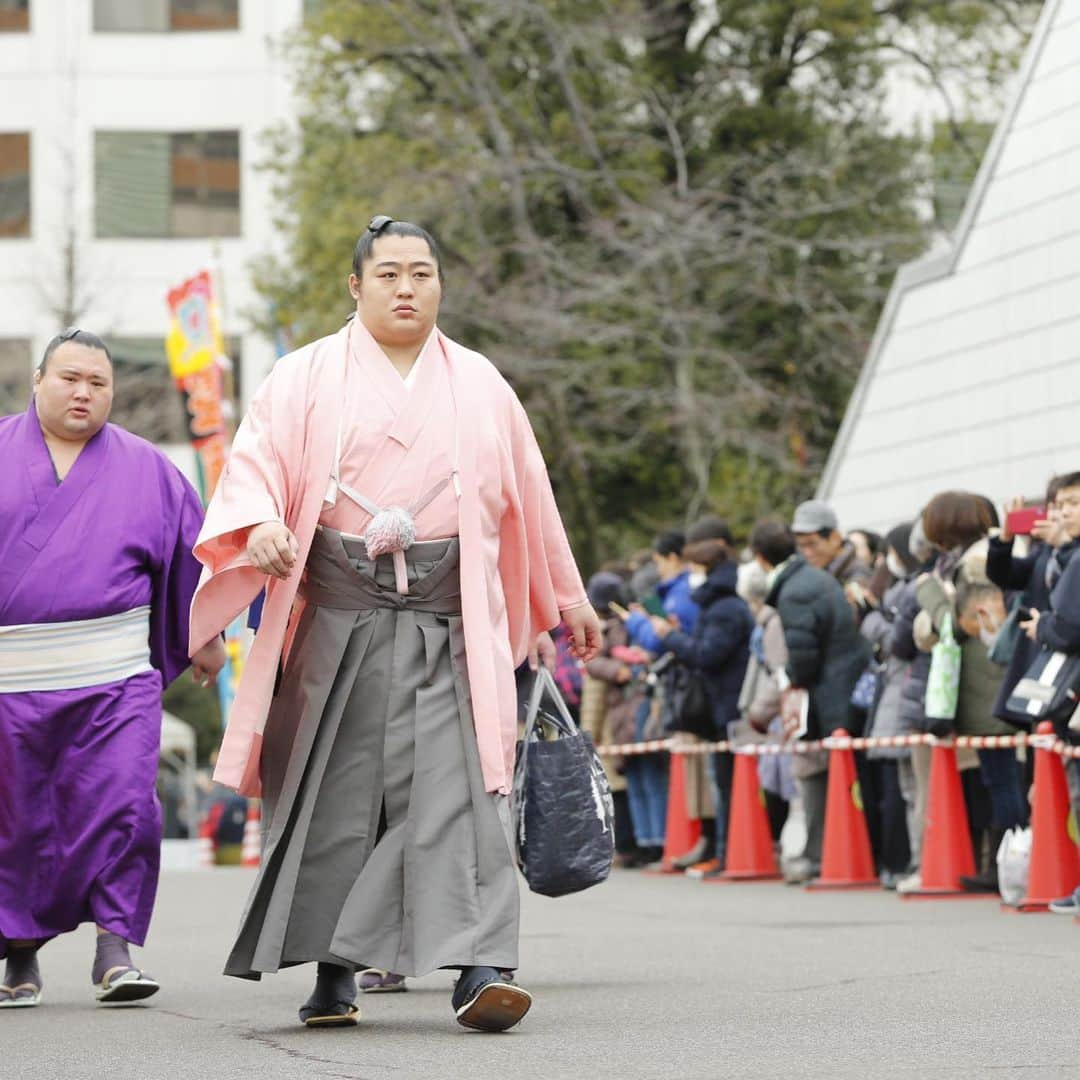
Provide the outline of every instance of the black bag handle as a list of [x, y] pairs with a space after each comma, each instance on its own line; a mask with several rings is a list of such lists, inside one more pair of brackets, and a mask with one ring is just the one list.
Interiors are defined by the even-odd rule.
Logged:
[[535, 674], [526, 714], [520, 757], [520, 768], [523, 773], [530, 743], [537, 740], [535, 732], [539, 719], [540, 707], [546, 695], [557, 708], [557, 715], [546, 714], [562, 736], [572, 736], [577, 734], [577, 729], [552, 674], [548, 668], [541, 664]]

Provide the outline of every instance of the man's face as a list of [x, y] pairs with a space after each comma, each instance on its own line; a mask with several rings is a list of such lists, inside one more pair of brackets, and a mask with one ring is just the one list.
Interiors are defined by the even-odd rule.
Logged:
[[372, 257], [362, 266], [362, 279], [350, 274], [349, 283], [350, 291], [356, 300], [358, 316], [377, 342], [383, 345], [404, 347], [419, 344], [426, 340], [436, 323], [441, 299], [441, 286], [436, 262], [425, 240], [407, 236], [382, 236], [375, 240]]
[[972, 637], [977, 637], [982, 629], [991, 634], [995, 633], [1002, 627], [1008, 616], [1002, 593], [997, 590], [988, 590], [967, 604], [965, 609], [958, 618], [958, 623], [965, 633]]
[[36, 410], [42, 427], [46, 433], [56, 438], [77, 442], [89, 441], [104, 425], [110, 413], [113, 396], [113, 376], [111, 364], [103, 351], [72, 341], [61, 343], [48, 359], [44, 373], [36, 372], [34, 377]]
[[810, 565], [824, 569], [839, 553], [843, 545], [843, 538], [838, 531], [834, 530], [829, 534], [823, 536], [820, 532], [806, 533], [796, 533], [795, 538], [797, 551]]
[[1080, 487], [1068, 487], [1060, 490], [1057, 495], [1056, 502], [1062, 526], [1070, 538], [1080, 537]]
[[661, 581], [666, 582], [676, 577], [686, 568], [680, 556], [676, 554], [661, 554], [657, 552], [652, 552], [652, 559], [656, 567]]

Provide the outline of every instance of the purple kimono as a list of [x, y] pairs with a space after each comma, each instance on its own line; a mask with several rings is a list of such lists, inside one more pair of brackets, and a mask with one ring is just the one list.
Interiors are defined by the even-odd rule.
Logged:
[[0, 626], [68, 622], [114, 615], [150, 605], [150, 671], [84, 688], [0, 693], [0, 956], [6, 939], [48, 939], [90, 920], [134, 943], [144, 943], [158, 879], [161, 824], [155, 784], [159, 752], [162, 687], [188, 666], [188, 614], [200, 567], [191, 553], [203, 516], [199, 498], [180, 472], [153, 445], [109, 423], [85, 445], [65, 480], [58, 482], [33, 403], [26, 413], [0, 419]]

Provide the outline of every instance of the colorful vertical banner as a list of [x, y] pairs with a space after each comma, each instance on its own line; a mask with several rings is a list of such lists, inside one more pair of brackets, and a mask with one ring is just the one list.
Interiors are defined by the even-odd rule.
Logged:
[[[225, 354], [219, 316], [209, 271], [202, 271], [167, 293], [167, 303], [170, 314], [170, 324], [165, 344], [170, 370], [181, 396], [185, 410], [189, 437], [195, 452], [200, 492], [204, 502], [208, 502], [224, 469], [232, 434], [231, 362]], [[225, 631], [226, 663], [218, 677], [217, 687], [223, 723], [227, 718], [243, 666], [247, 634], [242, 617], [234, 620]]]
[[188, 420], [189, 437], [195, 450], [202, 497], [208, 501], [224, 468], [230, 436], [228, 425], [229, 405], [224, 389], [224, 376], [230, 364], [226, 356], [209, 272], [202, 271], [166, 294], [171, 318], [165, 345], [170, 369], [181, 395]]

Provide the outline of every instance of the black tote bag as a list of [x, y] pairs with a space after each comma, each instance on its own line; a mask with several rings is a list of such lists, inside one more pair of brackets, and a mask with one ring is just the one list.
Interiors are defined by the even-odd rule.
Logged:
[[[532, 891], [554, 897], [577, 892], [604, 881], [609, 876], [614, 854], [614, 807], [606, 776], [589, 736], [578, 732], [550, 672], [542, 665], [535, 677], [522, 739], [518, 744], [512, 794], [512, 816], [518, 865]], [[541, 709], [545, 697], [556, 707], [554, 713]]]
[[1025, 675], [1017, 684], [1007, 702], [1009, 711], [1029, 716], [1033, 722], [1062, 719], [1074, 711], [1080, 698], [1080, 655], [1051, 651], [1044, 647], [1034, 659]]

